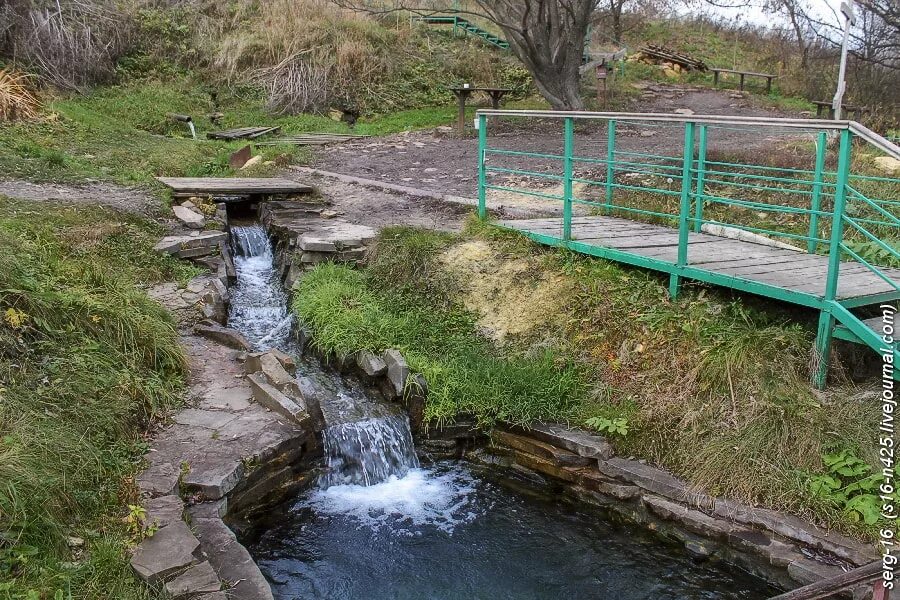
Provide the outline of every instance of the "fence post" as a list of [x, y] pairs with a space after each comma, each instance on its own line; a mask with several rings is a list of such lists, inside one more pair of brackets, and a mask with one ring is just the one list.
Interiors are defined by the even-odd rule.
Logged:
[[707, 125], [704, 124], [699, 126], [699, 141], [697, 165], [697, 185], [695, 201], [694, 232], [701, 232], [704, 207], [704, 202], [703, 197], [705, 186], [705, 167], [707, 148]]
[[835, 321], [830, 305], [837, 296], [843, 228], [843, 215], [845, 211], [847, 186], [850, 167], [852, 137], [849, 129], [842, 129], [840, 136], [840, 142], [832, 218], [831, 236], [829, 242], [829, 263], [824, 296], [824, 305], [820, 312], [816, 341], [817, 364], [813, 379], [814, 386], [822, 390], [826, 384], [831, 345]]
[[677, 298], [680, 287], [680, 271], [687, 263], [689, 232], [689, 217], [691, 209], [691, 185], [692, 181], [691, 172], [693, 164], [694, 136], [695, 123], [691, 122], [685, 122], [684, 150], [683, 159], [681, 197], [679, 215], [679, 240], [677, 258], [677, 270], [670, 275], [669, 294], [672, 299]]
[[486, 172], [485, 167], [487, 140], [487, 117], [483, 114], [479, 114], [478, 117], [478, 154], [479, 158], [478, 169], [478, 217], [483, 220], [487, 217], [486, 206]]
[[608, 122], [607, 164], [606, 183], [606, 211], [609, 215], [613, 198], [614, 170], [615, 147], [616, 121], [611, 118]]
[[564, 187], [563, 191], [564, 201], [563, 224], [563, 239], [569, 241], [571, 237], [572, 204], [573, 186], [573, 164], [574, 142], [574, 120], [571, 116], [564, 119]]
[[[817, 211], [821, 210], [821, 192], [823, 184], [825, 161], [827, 149], [827, 133], [824, 131], [820, 131], [817, 137], [816, 148], [816, 158], [811, 200], [811, 211]], [[812, 254], [816, 252], [818, 244], [813, 238], [819, 238], [819, 216], [817, 212], [813, 212], [810, 216], [810, 221], [808, 247], [808, 253]]]

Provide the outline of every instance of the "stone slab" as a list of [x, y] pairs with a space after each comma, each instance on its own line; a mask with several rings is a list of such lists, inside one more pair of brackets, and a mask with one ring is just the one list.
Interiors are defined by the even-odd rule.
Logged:
[[[734, 526], [726, 521], [714, 518], [698, 510], [694, 510], [680, 504], [655, 496], [645, 495], [641, 499], [650, 512], [667, 521], [673, 521], [693, 532], [712, 539], [727, 540], [734, 531]], [[766, 542], [770, 541], [767, 537]]]
[[182, 477], [182, 484], [187, 490], [199, 492], [205, 500], [215, 500], [221, 498], [233, 489], [240, 481], [244, 472], [243, 461], [234, 458], [211, 455], [209, 458], [196, 462], [189, 463], [190, 470]]
[[145, 518], [145, 522], [147, 526], [152, 526], [160, 529], [174, 523], [182, 520], [184, 508], [183, 502], [179, 496], [173, 494], [150, 499], [143, 503], [146, 511]]
[[259, 404], [297, 424], [305, 424], [310, 417], [305, 409], [268, 382], [261, 373], [254, 373], [247, 376], [247, 380], [250, 384], [254, 398]]
[[206, 223], [205, 217], [185, 206], [175, 205], [172, 208], [174, 214], [177, 219], [186, 226], [193, 229], [203, 229]]
[[158, 252], [173, 254], [177, 254], [184, 250], [202, 248], [214, 248], [217, 250], [220, 242], [225, 242], [228, 236], [225, 232], [217, 231], [202, 232], [198, 235], [178, 236], [167, 236], [161, 239], [153, 248]]
[[662, 470], [636, 461], [614, 457], [607, 460], [598, 460], [598, 469], [604, 475], [630, 483], [650, 492], [676, 502], [683, 502], [689, 505], [698, 506], [713, 505], [713, 499], [700, 493], [691, 491], [687, 484]]
[[251, 349], [249, 341], [241, 334], [235, 330], [210, 322], [194, 325], [193, 331], [197, 334], [217, 342], [230, 348], [246, 351]]
[[235, 536], [221, 519], [197, 519], [194, 524], [204, 552], [221, 580], [229, 586], [229, 594], [234, 598], [245, 600], [275, 600], [269, 585], [249, 553], [237, 540]]
[[142, 494], [152, 497], [171, 495], [176, 494], [180, 475], [180, 469], [170, 463], [164, 462], [153, 464], [139, 475], [137, 479], [137, 484]]
[[502, 445], [529, 453], [552, 461], [558, 465], [565, 466], [583, 467], [594, 463], [593, 459], [580, 456], [575, 453], [538, 440], [497, 429], [492, 432], [491, 436], [493, 443]]
[[203, 428], [213, 430], [218, 430], [237, 417], [236, 415], [226, 412], [188, 408], [182, 410], [175, 414], [174, 421], [179, 424]]
[[402, 397], [404, 392], [407, 379], [410, 373], [410, 369], [408, 363], [399, 350], [393, 349], [388, 349], [382, 354], [382, 358], [387, 367], [387, 377], [392, 386], [395, 396]]
[[251, 405], [252, 393], [249, 386], [243, 385], [223, 389], [217, 388], [209, 390], [199, 405], [204, 409], [220, 411], [240, 412], [245, 410]]
[[151, 584], [159, 583], [184, 570], [195, 562], [195, 555], [201, 544], [191, 531], [187, 524], [181, 520], [155, 532], [153, 536], [145, 539], [137, 547], [130, 561], [133, 568], [141, 579]]
[[536, 424], [528, 428], [511, 428], [518, 433], [522, 433], [558, 447], [563, 448], [584, 457], [606, 460], [612, 457], [614, 453], [611, 445], [601, 436], [583, 430], [570, 428], [563, 425], [546, 423], [544, 424]]
[[369, 377], [378, 377], [387, 372], [387, 365], [382, 358], [367, 350], [362, 350], [356, 353], [355, 360], [358, 367]]
[[339, 221], [334, 221], [327, 224], [321, 224], [313, 231], [300, 235], [297, 240], [297, 245], [302, 251], [331, 252], [340, 251], [355, 248], [366, 245], [377, 237], [377, 231], [370, 227]]
[[214, 569], [207, 560], [192, 567], [165, 585], [166, 593], [174, 600], [184, 600], [195, 597], [200, 594], [217, 592], [222, 588], [221, 583]]

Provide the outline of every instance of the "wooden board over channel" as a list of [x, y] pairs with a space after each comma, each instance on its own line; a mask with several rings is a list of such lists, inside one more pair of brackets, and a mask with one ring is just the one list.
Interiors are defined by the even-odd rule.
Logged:
[[176, 197], [197, 196], [243, 197], [265, 195], [284, 195], [307, 194], [313, 191], [312, 187], [285, 178], [192, 178], [158, 177], [157, 180], [170, 188]]

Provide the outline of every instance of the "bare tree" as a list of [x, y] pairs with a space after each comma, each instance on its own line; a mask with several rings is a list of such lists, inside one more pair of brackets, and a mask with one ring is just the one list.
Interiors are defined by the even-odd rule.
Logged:
[[784, 16], [789, 22], [795, 38], [800, 58], [800, 65], [803, 70], [808, 66], [810, 45], [810, 33], [808, 20], [806, 16], [808, 9], [803, 0], [766, 0], [763, 7], [767, 12]]
[[[455, 11], [462, 16], [470, 15], [486, 19], [501, 29], [512, 50], [530, 72], [539, 91], [555, 110], [578, 110], [584, 107], [580, 92], [580, 67], [582, 63], [585, 37], [597, 0], [473, 0], [471, 9]], [[358, 0], [332, 0], [342, 7], [376, 13], [406, 11], [423, 16], [452, 10], [452, 2], [437, 2], [424, 9], [420, 3], [397, 2], [390, 8], [373, 8]]]

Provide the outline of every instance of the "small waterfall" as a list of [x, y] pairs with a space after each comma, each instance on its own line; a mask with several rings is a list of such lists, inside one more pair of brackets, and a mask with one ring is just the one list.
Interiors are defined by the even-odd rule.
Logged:
[[324, 431], [324, 446], [327, 470], [322, 482], [325, 487], [350, 484], [369, 486], [387, 481], [391, 477], [402, 478], [411, 470], [420, 466], [416, 455], [407, 416], [392, 416], [332, 425]]
[[231, 301], [229, 307], [229, 325], [244, 334], [255, 350], [275, 348], [291, 352], [291, 327], [293, 320], [287, 305], [287, 296], [274, 263], [274, 257], [269, 239], [264, 229], [258, 224], [246, 225], [231, 225], [230, 230], [237, 282], [231, 289]]

